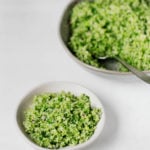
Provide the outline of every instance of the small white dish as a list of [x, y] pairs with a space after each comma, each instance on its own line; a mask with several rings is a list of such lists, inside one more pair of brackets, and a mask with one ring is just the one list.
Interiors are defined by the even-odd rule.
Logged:
[[29, 92], [26, 96], [21, 99], [20, 103], [17, 108], [16, 114], [16, 118], [17, 124], [19, 131], [26, 141], [33, 147], [38, 150], [47, 150], [49, 149], [45, 148], [39, 146], [31, 140], [27, 134], [25, 133], [23, 124], [24, 118], [24, 112], [31, 104], [34, 96], [41, 93], [48, 92], [52, 92], [69, 91], [76, 95], [79, 95], [83, 93], [87, 94], [90, 98], [92, 107], [100, 108], [102, 111], [102, 115], [100, 120], [97, 125], [97, 127], [94, 133], [89, 140], [81, 144], [79, 144], [75, 146], [70, 146], [58, 149], [61, 150], [78, 150], [83, 148], [87, 146], [93, 142], [100, 134], [101, 133], [104, 126], [105, 118], [105, 114], [104, 109], [100, 101], [96, 95], [92, 92], [86, 88], [80, 85], [74, 83], [66, 82], [47, 82], [49, 83], [45, 83], [35, 88]]

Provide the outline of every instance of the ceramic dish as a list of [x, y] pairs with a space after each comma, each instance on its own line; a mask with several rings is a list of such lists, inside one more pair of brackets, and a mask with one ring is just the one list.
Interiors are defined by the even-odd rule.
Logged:
[[16, 113], [16, 120], [19, 131], [20, 132], [22, 137], [33, 147], [36, 149], [41, 150], [46, 150], [46, 148], [41, 147], [34, 143], [25, 132], [24, 126], [23, 125], [24, 117], [24, 113], [25, 111], [31, 104], [34, 96], [41, 93], [47, 92], [51, 93], [54, 92], [67, 91], [65, 92], [69, 91], [76, 95], [80, 95], [80, 94], [84, 93], [90, 97], [92, 107], [100, 108], [102, 111], [102, 115], [100, 120], [97, 125], [97, 127], [94, 133], [89, 140], [81, 144], [79, 144], [75, 146], [70, 147], [60, 148], [60, 150], [78, 150], [83, 148], [90, 144], [99, 136], [102, 131], [103, 127], [104, 127], [105, 117], [104, 109], [100, 101], [96, 95], [86, 88], [81, 86], [77, 84], [66, 82], [50, 82], [41, 85], [35, 88], [28, 93], [27, 94], [27, 95], [20, 100], [20, 104], [18, 105]]
[[[79, 2], [84, 0], [73, 0], [72, 2], [68, 4], [63, 14], [60, 22], [60, 26], [59, 30], [60, 34], [60, 38], [64, 46], [65, 50], [74, 61], [85, 69], [86, 69], [91, 72], [93, 72], [97, 74], [108, 73], [106, 74], [121, 75], [132, 75], [132, 73], [130, 72], [120, 72], [115, 70], [117, 63], [115, 63], [114, 62], [113, 67], [111, 63], [111, 68], [115, 68], [112, 70], [108, 70], [100, 68], [97, 68], [87, 64], [78, 59], [71, 51], [69, 48], [68, 43], [70, 36], [70, 29], [69, 22], [70, 14], [72, 10], [72, 8]], [[150, 71], [145, 71], [143, 72], [150, 73]]]

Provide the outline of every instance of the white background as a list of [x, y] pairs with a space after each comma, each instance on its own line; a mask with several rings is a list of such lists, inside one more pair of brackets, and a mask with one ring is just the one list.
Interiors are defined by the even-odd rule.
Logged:
[[60, 18], [64, 8], [70, 0], [0, 0], [0, 150], [32, 150], [32, 148], [27, 144], [24, 141], [16, 131], [15, 114], [16, 107], [20, 100], [29, 90], [37, 85], [47, 81], [71, 81], [79, 83], [89, 88], [97, 94], [105, 107], [107, 120], [103, 133], [95, 143], [86, 149], [89, 150], [150, 150], [150, 85], [146, 84], [135, 77], [125, 77], [119, 78], [101, 76], [97, 76], [84, 70], [73, 61], [66, 53], [60, 41], [58, 30]]

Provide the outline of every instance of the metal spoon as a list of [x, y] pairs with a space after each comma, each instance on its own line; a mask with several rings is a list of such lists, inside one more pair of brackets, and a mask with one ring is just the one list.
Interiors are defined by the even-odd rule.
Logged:
[[116, 56], [112, 57], [113, 58], [106, 56], [104, 57], [99, 57], [98, 59], [103, 62], [104, 65], [106, 69], [113, 70], [119, 69], [118, 68], [119, 62], [123, 65], [128, 69], [139, 78], [145, 82], [150, 84], [150, 76], [149, 76], [145, 73], [141, 71], [140, 71], [133, 67], [123, 60]]

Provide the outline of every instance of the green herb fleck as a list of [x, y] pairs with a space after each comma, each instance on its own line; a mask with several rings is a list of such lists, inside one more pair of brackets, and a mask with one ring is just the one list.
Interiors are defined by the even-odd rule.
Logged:
[[34, 97], [33, 103], [30, 108], [25, 111], [25, 119], [23, 123], [26, 132], [34, 142], [41, 146], [46, 148], [55, 149], [68, 146], [75, 145], [82, 143], [88, 140], [93, 134], [100, 119], [102, 113], [101, 110], [102, 109], [92, 108], [90, 102], [90, 97], [84, 94], [77, 96], [69, 92], [61, 92], [59, 93], [47, 93], [38, 95]]
[[[71, 30], [72, 34], [71, 35], [69, 44], [71, 49], [78, 58], [82, 61], [90, 65], [97, 67], [103, 67], [103, 63], [101, 65], [97, 58], [100, 56], [118, 56], [122, 59], [126, 61], [126, 62], [140, 70], [150, 70], [150, 8], [144, 0], [94, 0], [93, 2], [89, 1], [84, 1], [78, 4], [74, 7], [72, 11], [70, 20], [71, 24]], [[122, 65], [120, 69], [122, 71], [127, 71]]]

